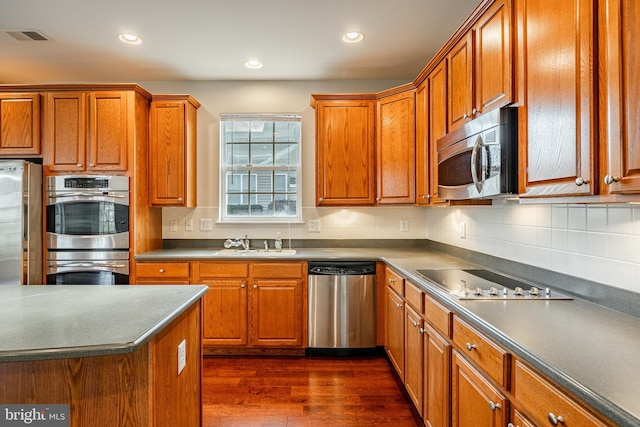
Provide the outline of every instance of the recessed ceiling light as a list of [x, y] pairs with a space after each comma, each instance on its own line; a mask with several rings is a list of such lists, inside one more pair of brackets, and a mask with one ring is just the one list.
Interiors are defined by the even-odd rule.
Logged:
[[129, 44], [137, 45], [142, 43], [142, 42], [141, 38], [134, 34], [130, 33], [121, 33], [117, 35], [118, 39], [124, 43]]
[[345, 34], [344, 34], [342, 38], [342, 40], [346, 43], [357, 43], [362, 41], [365, 37], [364, 33], [358, 32], [349, 32]]
[[252, 69], [259, 69], [263, 67], [263, 63], [258, 60], [248, 60], [244, 62], [245, 67]]

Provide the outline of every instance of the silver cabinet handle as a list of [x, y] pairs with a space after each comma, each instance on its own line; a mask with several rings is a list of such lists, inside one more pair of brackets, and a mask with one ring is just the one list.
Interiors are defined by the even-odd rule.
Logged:
[[245, 284], [241, 284], [240, 287], [241, 288], [245, 288]]
[[82, 164], [80, 163], [78, 163], [77, 166], [78, 168], [82, 168]]
[[424, 334], [426, 331], [426, 329], [421, 327], [420, 328], [419, 330], [421, 334]]
[[499, 409], [501, 408], [501, 404], [499, 403], [495, 403], [491, 401], [489, 401], [489, 406], [491, 410], [492, 411], [496, 411], [494, 410]]
[[604, 178], [604, 183], [608, 185], [610, 185], [614, 183], [619, 181], [619, 177], [610, 175], [606, 175]]
[[89, 165], [92, 169], [95, 165], [93, 163], [90, 163]]
[[182, 202], [183, 200], [183, 198], [179, 197], [178, 200], [178, 202]]
[[389, 281], [388, 282], [392, 284], [395, 283], [395, 279], [391, 278], [387, 280]]
[[475, 115], [477, 114], [478, 110], [475, 108], [473, 108], [472, 111], [472, 115], [476, 116]]
[[414, 327], [418, 327], [418, 323], [414, 321], [413, 324]]
[[466, 343], [466, 347], [468, 351], [472, 351], [472, 350], [477, 348], [477, 345], [476, 344]]
[[587, 179], [581, 178], [583, 177], [578, 177], [577, 179], [576, 177], [575, 184], [578, 186], [582, 186], [584, 184], [588, 184], [589, 182], [589, 180]]
[[397, 308], [400, 308], [398, 309], [402, 308], [402, 304], [396, 304]]
[[161, 268], [160, 270], [159, 268], [159, 273], [164, 273], [165, 270]]
[[253, 286], [254, 289], [258, 288], [258, 286], [259, 285], [255, 284]]
[[559, 415], [557, 416], [556, 417], [553, 413], [549, 413], [548, 416], [548, 418], [550, 422], [553, 426], [556, 426], [560, 424], [564, 424], [565, 421], [563, 417]]

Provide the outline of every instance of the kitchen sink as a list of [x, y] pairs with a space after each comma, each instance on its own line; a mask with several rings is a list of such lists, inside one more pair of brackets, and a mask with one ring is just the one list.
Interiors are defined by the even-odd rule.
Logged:
[[283, 249], [279, 252], [275, 250], [269, 250], [269, 251], [253, 249], [246, 250], [242, 249], [223, 249], [216, 251], [212, 252], [212, 255], [218, 256], [235, 257], [241, 256], [254, 257], [266, 258], [271, 257], [276, 257], [291, 256], [296, 254], [297, 250], [293, 249]]

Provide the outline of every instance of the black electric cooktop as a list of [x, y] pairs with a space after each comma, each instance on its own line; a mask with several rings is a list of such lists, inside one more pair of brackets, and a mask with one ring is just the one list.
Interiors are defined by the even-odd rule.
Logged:
[[431, 282], [445, 289], [453, 296], [459, 299], [474, 300], [571, 300], [572, 297], [546, 287], [484, 269], [444, 269], [438, 270], [431, 269], [427, 270], [416, 270], [416, 272]]

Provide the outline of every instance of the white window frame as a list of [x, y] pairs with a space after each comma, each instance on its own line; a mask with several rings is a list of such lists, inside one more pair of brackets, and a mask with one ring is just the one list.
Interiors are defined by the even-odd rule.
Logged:
[[[261, 114], [240, 114], [220, 114], [220, 160], [219, 199], [220, 212], [218, 221], [224, 223], [302, 223], [302, 175], [301, 171], [302, 147], [301, 113]], [[251, 165], [227, 164], [227, 150], [228, 146], [225, 137], [224, 122], [235, 121], [296, 122], [300, 123], [300, 132], [298, 136], [298, 146], [296, 164], [279, 166], [274, 164], [268, 165]], [[288, 216], [282, 215], [227, 215], [227, 199], [226, 176], [229, 171], [247, 171], [251, 172], [272, 171], [277, 175], [277, 171], [296, 172], [296, 214]], [[272, 199], [275, 203], [275, 195], [280, 193], [275, 190], [275, 178], [272, 190]], [[246, 197], [252, 198], [251, 193], [247, 192]]]

